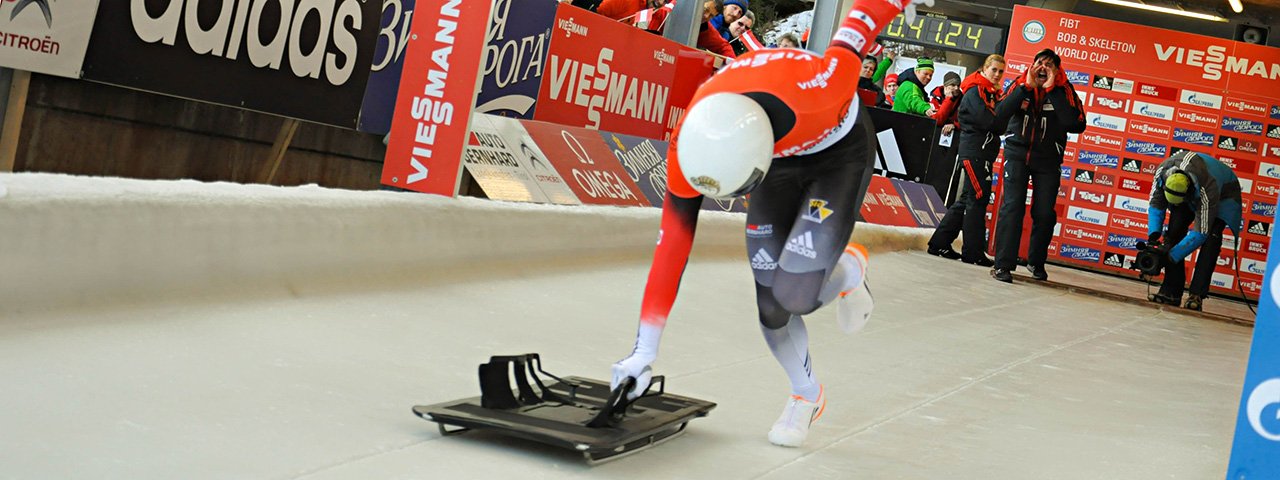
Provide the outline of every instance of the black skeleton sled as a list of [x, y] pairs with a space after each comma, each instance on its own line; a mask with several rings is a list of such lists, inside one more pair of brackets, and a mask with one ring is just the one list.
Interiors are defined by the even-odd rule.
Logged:
[[[715, 407], [714, 403], [665, 392], [665, 378], [654, 376], [650, 387], [631, 402], [624, 395], [636, 385], [635, 378], [630, 378], [616, 389], [610, 390], [609, 382], [573, 376], [561, 378], [544, 371], [537, 353], [511, 356], [492, 356], [488, 362], [479, 366], [481, 396], [426, 406], [415, 406], [412, 411], [421, 418], [436, 422], [442, 435], [451, 436], [470, 430], [484, 430], [582, 452], [588, 463], [593, 465], [641, 451], [657, 445], [682, 433], [691, 419], [705, 416]], [[555, 381], [548, 385], [538, 376], [539, 372]], [[516, 389], [509, 383], [513, 377]]]

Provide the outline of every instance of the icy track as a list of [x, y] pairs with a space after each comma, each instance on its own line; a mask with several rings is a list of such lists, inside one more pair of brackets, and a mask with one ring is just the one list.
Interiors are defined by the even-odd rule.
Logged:
[[688, 433], [650, 451], [591, 468], [575, 453], [474, 432], [444, 439], [410, 407], [477, 395], [476, 366], [490, 355], [540, 352], [552, 373], [607, 378], [609, 364], [628, 353], [658, 221], [658, 210], [517, 205], [399, 193], [90, 178], [37, 174], [4, 174], [0, 184], [0, 479], [494, 479], [539, 478], [1220, 479], [1226, 467], [1251, 330], [1031, 285], [994, 283], [983, 269], [920, 254], [924, 232], [859, 225], [854, 238], [872, 245], [871, 283], [880, 303], [866, 331], [842, 336], [825, 308], [807, 318], [816, 370], [830, 401], [803, 449], [770, 446], [765, 435], [787, 397], [787, 382], [759, 335], [739, 215], [703, 215], [691, 263], [655, 368], [668, 376], [669, 390], [719, 403], [709, 417], [692, 421]]

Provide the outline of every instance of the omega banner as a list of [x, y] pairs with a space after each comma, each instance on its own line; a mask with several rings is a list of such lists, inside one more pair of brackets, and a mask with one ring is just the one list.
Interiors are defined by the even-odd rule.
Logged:
[[347, 128], [356, 128], [380, 23], [382, 0], [102, 0], [84, 62], [84, 79], [264, 112]]
[[[1209, 154], [1231, 166], [1240, 179], [1244, 193], [1244, 227], [1240, 237], [1225, 240], [1211, 288], [1227, 294], [1242, 289], [1252, 297], [1261, 291], [1280, 181], [1280, 49], [1040, 9], [1018, 6], [1013, 16], [1007, 51], [1009, 81], [1025, 72], [1036, 52], [1050, 47], [1060, 54], [1066, 75], [1085, 103], [1088, 129], [1065, 146], [1059, 204], [1065, 204], [1052, 260], [1137, 276], [1128, 266], [1133, 262], [1134, 244], [1146, 236], [1146, 211], [1156, 165], [1184, 149]], [[1239, 246], [1240, 261], [1237, 266], [1232, 249]]]

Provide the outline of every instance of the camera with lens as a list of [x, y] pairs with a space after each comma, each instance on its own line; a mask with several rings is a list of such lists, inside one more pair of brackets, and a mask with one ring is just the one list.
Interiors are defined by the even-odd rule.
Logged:
[[1166, 248], [1158, 241], [1154, 241], [1149, 243], [1139, 241], [1136, 244], [1137, 253], [1132, 268], [1147, 276], [1152, 277], [1158, 276], [1167, 265], [1168, 261], [1168, 256]]

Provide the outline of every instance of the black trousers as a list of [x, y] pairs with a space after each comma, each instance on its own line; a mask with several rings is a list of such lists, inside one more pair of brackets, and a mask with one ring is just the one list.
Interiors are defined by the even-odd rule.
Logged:
[[761, 185], [751, 193], [747, 215], [748, 231], [746, 241], [747, 251], [756, 284], [759, 320], [767, 328], [776, 329], [786, 325], [792, 315], [805, 315], [822, 306], [822, 299], [833, 297], [837, 293], [824, 290], [837, 287], [827, 282], [850, 239], [863, 198], [872, 176], [876, 152], [875, 133], [867, 113], [864, 109], [852, 131], [829, 148], [813, 154], [775, 159]]
[[1021, 155], [1014, 155], [1004, 163], [1002, 190], [1002, 197], [995, 234], [996, 238], [996, 248], [995, 267], [1012, 270], [1016, 264], [1026, 206], [1027, 188], [1029, 181], [1033, 188], [1031, 210], [1032, 226], [1027, 257], [1028, 264], [1042, 267], [1047, 259], [1047, 252], [1057, 220], [1054, 209], [1061, 180], [1059, 162], [1032, 161], [1029, 165], [1023, 161]]
[[990, 162], [975, 159], [961, 158], [959, 166], [963, 180], [960, 194], [949, 208], [929, 241], [929, 248], [948, 248], [963, 231], [962, 259], [969, 261], [975, 261], [985, 257], [986, 243], [986, 210], [990, 200], [991, 170]]
[[[1189, 292], [1202, 297], [1207, 294], [1218, 257], [1221, 252], [1225, 222], [1219, 218], [1215, 218], [1205, 241], [1201, 246], [1193, 271]], [[1187, 234], [1196, 213], [1186, 202], [1169, 210], [1169, 216], [1167, 233], [1163, 241], [1171, 248], [1183, 239]], [[1184, 261], [1179, 260], [1166, 267], [1164, 277], [1159, 292], [1163, 295], [1181, 301], [1186, 278]]]

